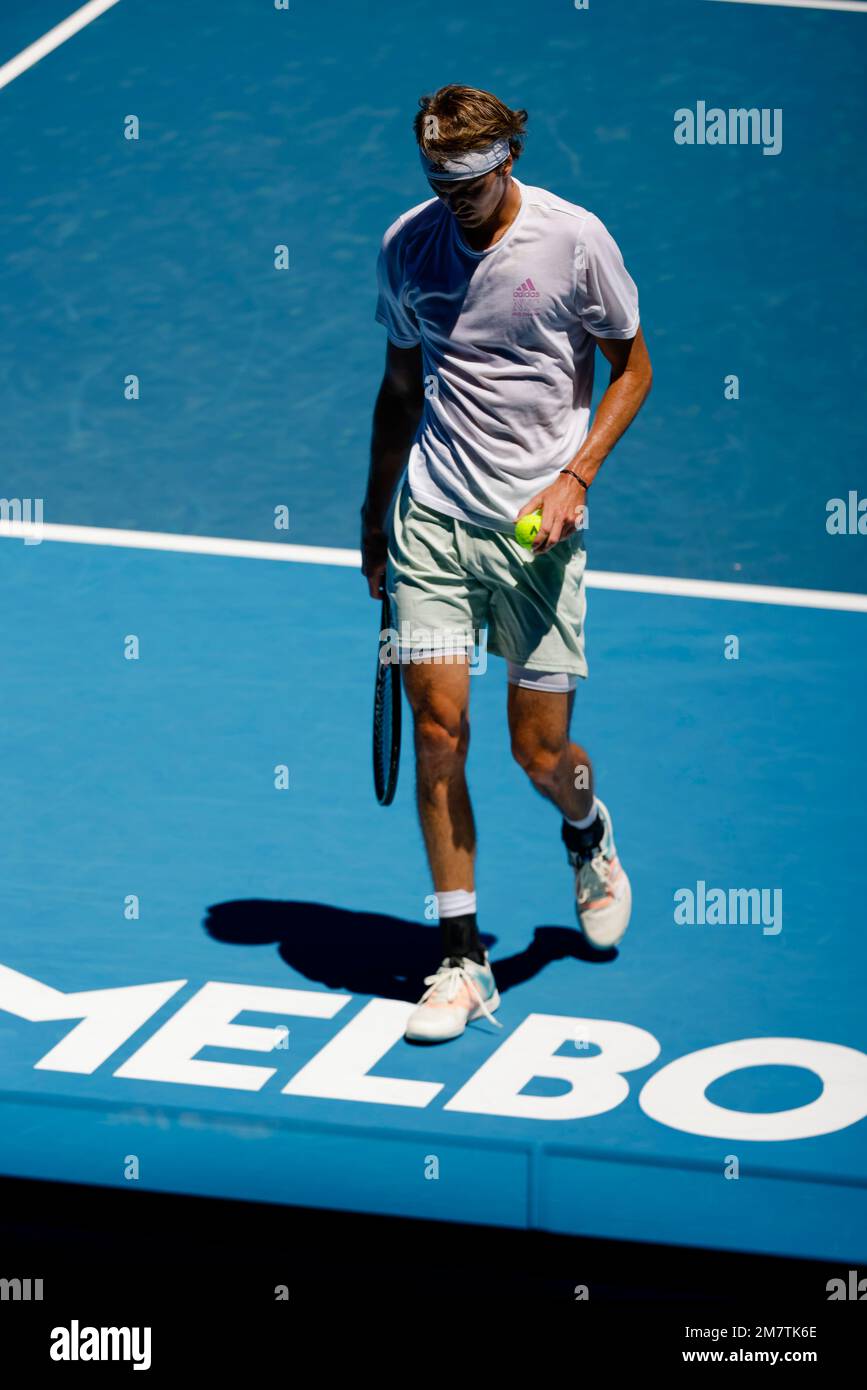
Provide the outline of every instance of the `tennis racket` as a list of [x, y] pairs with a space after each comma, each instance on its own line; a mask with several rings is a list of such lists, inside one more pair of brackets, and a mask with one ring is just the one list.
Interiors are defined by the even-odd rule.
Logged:
[[390, 602], [387, 594], [383, 596], [378, 642], [373, 721], [373, 766], [375, 794], [380, 805], [388, 806], [394, 798], [398, 776], [401, 740], [401, 697], [399, 664], [393, 651], [391, 660], [382, 660], [383, 656], [388, 656], [388, 631], [393, 628]]

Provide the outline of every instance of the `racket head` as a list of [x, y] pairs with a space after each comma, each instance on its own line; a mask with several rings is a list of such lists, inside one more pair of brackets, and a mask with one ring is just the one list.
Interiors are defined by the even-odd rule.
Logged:
[[379, 805], [386, 806], [392, 802], [397, 786], [401, 740], [401, 695], [399, 662], [395, 660], [383, 661], [388, 645], [388, 631], [393, 628], [390, 599], [383, 595], [378, 641], [373, 718], [373, 767], [375, 795]]

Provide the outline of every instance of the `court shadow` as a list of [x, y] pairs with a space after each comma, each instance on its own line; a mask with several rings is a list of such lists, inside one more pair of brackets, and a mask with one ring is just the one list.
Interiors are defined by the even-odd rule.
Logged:
[[[424, 976], [434, 972], [442, 959], [439, 928], [381, 914], [348, 910], [315, 902], [248, 899], [230, 901], [208, 907], [204, 928], [214, 940], [227, 944], [277, 946], [280, 958], [297, 973], [330, 989], [409, 1001], [418, 1000]], [[578, 931], [562, 927], [538, 926], [526, 950], [494, 961], [497, 985], [501, 993], [534, 977], [550, 963], [568, 957], [597, 963], [616, 958], [617, 951], [597, 952], [586, 944]], [[497, 938], [482, 932], [482, 940], [489, 951]]]

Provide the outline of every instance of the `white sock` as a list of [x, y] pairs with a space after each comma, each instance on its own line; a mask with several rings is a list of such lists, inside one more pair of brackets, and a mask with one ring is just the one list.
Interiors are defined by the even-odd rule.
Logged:
[[460, 889], [435, 894], [439, 918], [449, 918], [476, 913], [477, 905], [476, 893]]
[[598, 812], [598, 803], [594, 797], [592, 806], [588, 815], [582, 819], [578, 820], [572, 820], [564, 817], [567, 824], [581, 830], [589, 828], [596, 819]]

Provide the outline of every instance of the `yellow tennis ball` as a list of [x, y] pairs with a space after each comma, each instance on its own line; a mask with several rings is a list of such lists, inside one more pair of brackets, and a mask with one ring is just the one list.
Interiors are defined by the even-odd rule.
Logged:
[[515, 526], [515, 538], [525, 549], [532, 550], [534, 541], [540, 529], [542, 518], [541, 509], [520, 518]]

